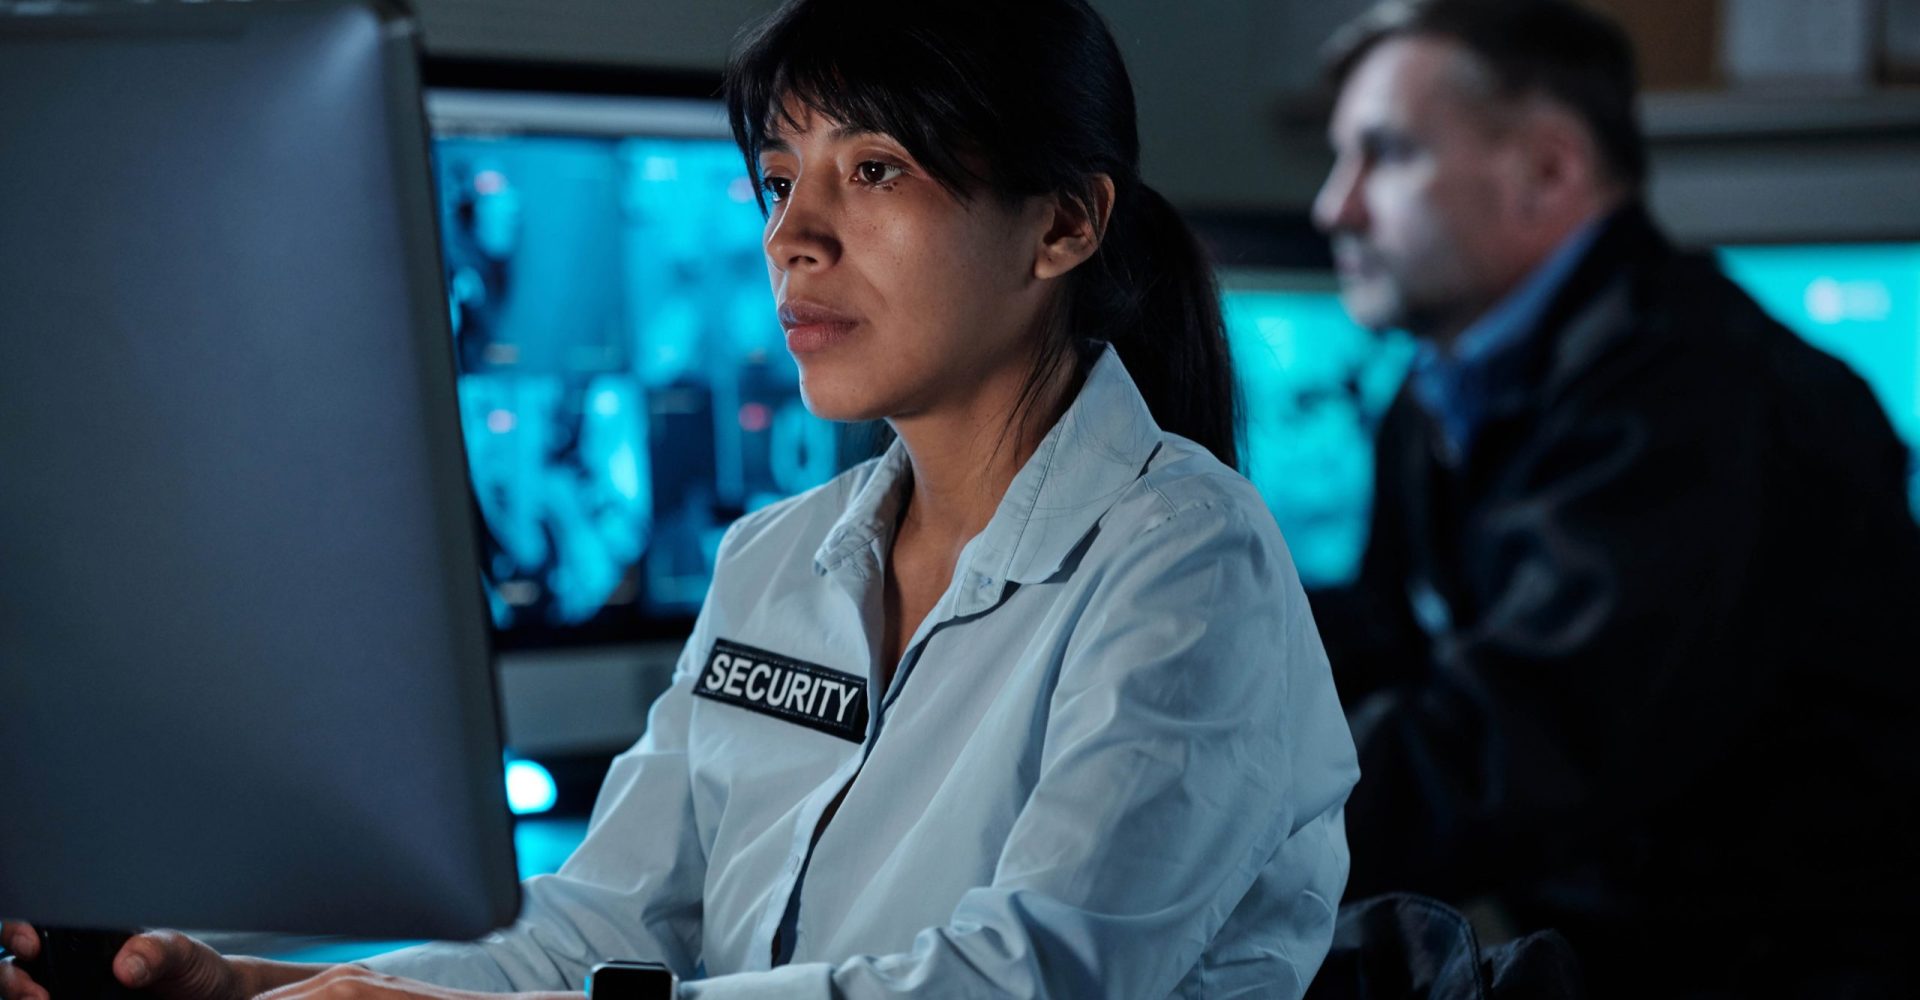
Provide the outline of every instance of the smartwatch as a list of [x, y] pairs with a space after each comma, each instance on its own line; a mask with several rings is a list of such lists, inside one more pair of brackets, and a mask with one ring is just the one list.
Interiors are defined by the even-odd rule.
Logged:
[[677, 979], [664, 964], [650, 962], [617, 960], [599, 963], [590, 970], [587, 982], [587, 993], [589, 1000], [674, 1000], [677, 993]]

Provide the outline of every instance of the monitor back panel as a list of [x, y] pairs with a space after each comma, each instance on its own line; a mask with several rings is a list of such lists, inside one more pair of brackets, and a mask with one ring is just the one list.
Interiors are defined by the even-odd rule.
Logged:
[[271, 4], [68, 5], [0, 20], [0, 444], [0, 912], [52, 925], [159, 925], [416, 937], [472, 937], [511, 920], [518, 905], [473, 520], [466, 486], [411, 23], [378, 3], [320, 0]]

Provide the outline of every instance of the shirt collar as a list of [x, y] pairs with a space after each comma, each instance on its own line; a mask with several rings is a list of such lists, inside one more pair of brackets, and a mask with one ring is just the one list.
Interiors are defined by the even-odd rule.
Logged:
[[813, 561], [816, 574], [826, 574], [839, 568], [854, 556], [864, 551], [884, 532], [889, 532], [898, 513], [910, 471], [909, 457], [902, 442], [896, 437], [854, 494], [815, 552]]
[[1511, 363], [1537, 329], [1550, 306], [1590, 250], [1603, 229], [1603, 218], [1594, 218], [1571, 234], [1513, 290], [1462, 332], [1445, 353], [1431, 341], [1422, 341], [1413, 362], [1410, 377], [1413, 394], [1439, 425], [1451, 453], [1457, 457], [1467, 453], [1475, 433], [1489, 415], [1489, 401], [1514, 377]]
[[[1110, 345], [1094, 363], [1078, 395], [1011, 482], [989, 523], [963, 550], [956, 566], [970, 578], [960, 592], [962, 605], [991, 604], [1007, 582], [1034, 583], [1052, 576], [1120, 495], [1137, 478], [1157, 448], [1161, 433], [1140, 393]], [[816, 573], [829, 573], [892, 528], [910, 469], [904, 444], [896, 439], [858, 490], [813, 556]]]

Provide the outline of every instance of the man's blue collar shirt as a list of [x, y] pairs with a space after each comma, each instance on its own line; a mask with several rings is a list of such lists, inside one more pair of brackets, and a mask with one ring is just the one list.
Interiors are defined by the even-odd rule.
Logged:
[[1568, 237], [1511, 292], [1461, 333], [1449, 352], [1428, 340], [1421, 341], [1409, 374], [1412, 395], [1439, 426], [1443, 456], [1456, 467], [1469, 455], [1476, 434], [1491, 415], [1491, 402], [1523, 376], [1520, 370], [1526, 344], [1537, 332], [1549, 308], [1604, 229], [1604, 219], [1595, 218]]

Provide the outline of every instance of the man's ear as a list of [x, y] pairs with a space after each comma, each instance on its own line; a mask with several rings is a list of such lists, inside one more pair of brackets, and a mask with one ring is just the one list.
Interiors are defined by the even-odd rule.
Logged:
[[1037, 251], [1034, 269], [1034, 277], [1045, 280], [1062, 276], [1093, 256], [1104, 239], [1115, 201], [1115, 186], [1107, 174], [1094, 175], [1088, 184], [1089, 204], [1084, 204], [1074, 199], [1056, 195], [1050, 200], [1048, 222]]
[[1523, 214], [1531, 221], [1544, 221], [1550, 224], [1566, 217], [1585, 213], [1604, 182], [1597, 169], [1597, 152], [1587, 131], [1572, 115], [1558, 109], [1536, 110], [1526, 125], [1524, 162], [1526, 198], [1522, 206]]

